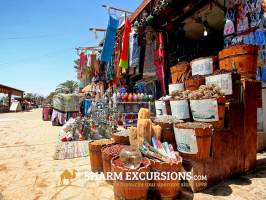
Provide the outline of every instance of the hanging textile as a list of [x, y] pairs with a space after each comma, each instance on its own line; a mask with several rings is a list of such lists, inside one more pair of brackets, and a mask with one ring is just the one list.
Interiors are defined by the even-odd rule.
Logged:
[[156, 75], [157, 79], [160, 83], [161, 95], [164, 96], [166, 95], [165, 77], [164, 70], [164, 66], [165, 62], [164, 57], [165, 56], [164, 51], [164, 37], [162, 32], [161, 32], [157, 34], [157, 39], [156, 37], [157, 42], [157, 46], [158, 45], [156, 50], [154, 53], [154, 59], [155, 57], [154, 63], [156, 66]]
[[82, 115], [85, 116], [89, 113], [90, 113], [91, 106], [92, 104], [92, 100], [86, 99], [84, 100], [83, 101], [81, 107], [82, 105]]
[[93, 76], [98, 76], [99, 74], [99, 61], [97, 60], [97, 56], [95, 52], [91, 53], [90, 57], [91, 63], [91, 67]]
[[88, 59], [87, 60], [87, 55], [83, 52], [79, 54], [80, 58], [80, 62], [79, 64], [80, 66], [79, 65], [80, 69], [79, 67], [80, 74], [79, 72], [79, 77], [81, 80], [84, 74], [84, 69], [86, 68]]
[[140, 73], [138, 71], [140, 59], [140, 48], [138, 40], [139, 39], [136, 30], [132, 30], [131, 34], [130, 32], [130, 37], [129, 42], [130, 40], [129, 47], [129, 64], [130, 68], [136, 68], [136, 73]]
[[126, 18], [125, 22], [123, 38], [122, 47], [121, 56], [119, 64], [119, 67], [127, 69], [128, 67], [128, 62], [129, 46], [129, 35], [131, 31], [131, 25], [129, 20], [127, 19]]
[[109, 62], [111, 59], [113, 53], [115, 42], [116, 34], [118, 26], [118, 20], [114, 18], [111, 16], [109, 16], [109, 21], [108, 25], [105, 39], [102, 52], [101, 55], [101, 61], [104, 62]]
[[143, 70], [143, 75], [146, 76], [155, 76], [156, 74], [156, 67], [154, 63], [154, 53], [156, 49], [156, 32], [155, 32], [151, 30], [147, 30], [146, 35], [146, 43], [145, 54]]
[[121, 53], [121, 40], [119, 36], [118, 35], [117, 40], [115, 45], [114, 58], [114, 70], [115, 76], [114, 74], [113, 84], [117, 85], [119, 80], [121, 77], [121, 73], [122, 71], [120, 67], [119, 68], [119, 64]]
[[66, 115], [66, 121], [67, 121], [71, 118], [75, 118], [80, 114], [77, 112], [67, 112]]
[[59, 123], [59, 125], [64, 125], [65, 121], [66, 118], [65, 113], [61, 112], [57, 110], [53, 109], [52, 116], [52, 122], [58, 121]]

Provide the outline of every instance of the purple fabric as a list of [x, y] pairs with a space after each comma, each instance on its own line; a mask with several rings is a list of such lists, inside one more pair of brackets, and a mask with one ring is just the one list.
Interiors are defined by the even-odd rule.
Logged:
[[66, 118], [65, 113], [60, 112], [54, 109], [53, 108], [52, 117], [52, 121], [54, 121], [57, 117], [59, 122], [62, 126], [65, 122]]

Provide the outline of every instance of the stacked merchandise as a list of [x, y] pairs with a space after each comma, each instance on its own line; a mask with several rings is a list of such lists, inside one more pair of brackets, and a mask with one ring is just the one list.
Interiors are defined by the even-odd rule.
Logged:
[[53, 101], [52, 125], [64, 125], [67, 120], [71, 117], [73, 118], [77, 116], [80, 108], [79, 101], [79, 96], [74, 94], [58, 94], [54, 96]]

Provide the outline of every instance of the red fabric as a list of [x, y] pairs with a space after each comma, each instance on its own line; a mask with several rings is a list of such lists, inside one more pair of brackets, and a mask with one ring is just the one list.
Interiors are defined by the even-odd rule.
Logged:
[[164, 65], [165, 62], [164, 57], [164, 40], [163, 33], [159, 33], [156, 38], [158, 46], [154, 53], [154, 59], [155, 57], [154, 63], [156, 67], [156, 76], [160, 83], [161, 91], [161, 95], [164, 96], [166, 95], [166, 87], [165, 82]]
[[120, 59], [125, 60], [129, 59], [128, 58], [129, 42], [129, 37], [131, 30], [131, 25], [129, 20], [127, 18], [125, 21], [125, 28], [123, 36], [122, 47], [121, 55]]
[[83, 71], [87, 64], [88, 59], [87, 61], [87, 56], [83, 51], [80, 55], [80, 64], [79, 62], [80, 66], [80, 77], [81, 79], [83, 75]]

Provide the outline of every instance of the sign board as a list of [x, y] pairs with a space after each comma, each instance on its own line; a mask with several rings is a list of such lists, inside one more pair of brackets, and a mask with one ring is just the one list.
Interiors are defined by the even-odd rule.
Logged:
[[198, 152], [197, 140], [196, 139], [195, 130], [193, 129], [186, 129], [174, 128], [176, 142], [177, 146], [177, 150], [182, 153], [195, 154]]
[[155, 101], [156, 114], [157, 118], [158, 116], [167, 115], [166, 106], [165, 101]]
[[22, 109], [20, 102], [16, 101], [14, 103], [13, 101], [10, 107], [10, 111], [21, 111]]
[[210, 122], [217, 121], [219, 120], [218, 110], [218, 106], [217, 99], [204, 99], [200, 100], [190, 100], [190, 106], [194, 121]]
[[170, 101], [171, 110], [172, 114], [172, 116], [174, 116], [178, 119], [186, 119], [190, 118], [189, 111], [189, 107], [188, 100], [178, 100], [174, 101]]
[[217, 75], [209, 76], [205, 78], [206, 84], [207, 85], [213, 84], [217, 85], [221, 88], [225, 95], [232, 95], [233, 93], [232, 81], [232, 77], [231, 73], [227, 73], [225, 74], [221, 74]]
[[211, 58], [205, 58], [201, 59], [195, 60], [191, 62], [192, 74], [192, 76], [197, 75], [208, 75], [213, 73], [213, 59]]

